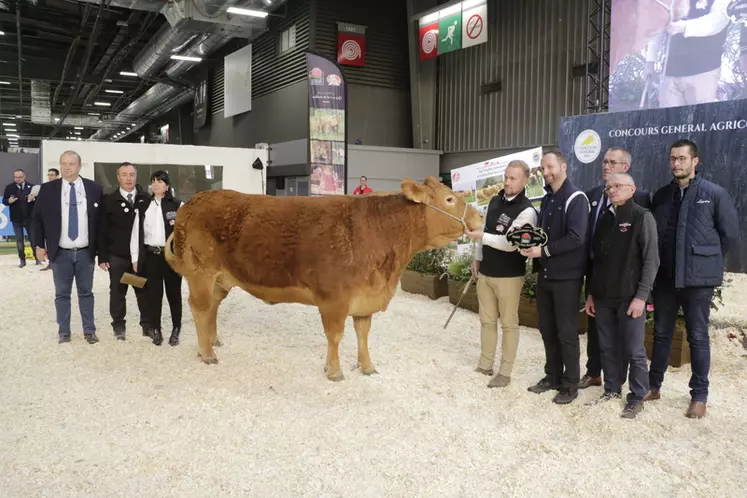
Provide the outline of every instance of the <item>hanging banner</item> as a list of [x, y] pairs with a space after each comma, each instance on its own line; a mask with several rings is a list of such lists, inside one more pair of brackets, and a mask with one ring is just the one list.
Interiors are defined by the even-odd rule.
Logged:
[[344, 195], [347, 188], [347, 137], [346, 114], [347, 109], [346, 92], [346, 84], [341, 70], [334, 61], [307, 51], [306, 56], [307, 77], [309, 96], [309, 143], [310, 151], [309, 158], [310, 170], [309, 193], [313, 195]]
[[252, 107], [252, 45], [250, 44], [224, 57], [224, 116], [225, 118], [251, 111]]
[[[700, 160], [696, 170], [700, 176], [725, 188], [735, 204], [739, 216], [741, 228], [747, 226], [747, 184], [745, 180], [745, 166], [747, 162], [747, 149], [743, 146], [747, 139], [747, 99], [697, 105], [637, 111], [592, 114], [560, 118], [559, 148], [568, 156], [568, 173], [573, 183], [580, 188], [588, 190], [602, 183], [602, 163], [606, 150], [611, 147], [623, 147], [632, 154], [630, 172], [639, 188], [652, 194], [672, 180], [670, 161], [670, 145], [678, 140], [687, 137], [698, 145]], [[726, 271], [747, 273], [747, 230], [742, 228], [740, 243], [726, 258]]]
[[462, 3], [462, 33], [461, 38], [462, 48], [466, 48], [484, 43], [488, 41], [488, 34], [487, 19], [488, 9], [487, 0], [467, 0]]
[[365, 35], [366, 27], [364, 26], [338, 22], [338, 46], [337, 59], [339, 64], [363, 67], [365, 63], [366, 40]]
[[199, 82], [195, 88], [195, 92], [193, 106], [193, 130], [196, 131], [203, 127], [206, 123], [207, 111], [207, 83], [208, 85], [207, 77]]

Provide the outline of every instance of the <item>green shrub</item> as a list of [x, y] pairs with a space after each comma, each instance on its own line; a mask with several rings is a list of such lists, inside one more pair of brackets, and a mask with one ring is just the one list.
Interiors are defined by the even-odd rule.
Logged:
[[455, 257], [448, 265], [448, 274], [449, 278], [456, 281], [465, 282], [469, 280], [471, 276], [471, 272], [470, 268], [473, 258], [469, 252], [460, 256]]
[[408, 264], [407, 269], [420, 273], [435, 275], [442, 275], [446, 272], [451, 256], [451, 251], [447, 248], [434, 248], [416, 253]]

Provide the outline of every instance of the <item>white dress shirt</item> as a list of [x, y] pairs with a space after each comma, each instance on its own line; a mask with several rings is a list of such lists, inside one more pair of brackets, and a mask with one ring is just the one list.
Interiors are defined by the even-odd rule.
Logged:
[[131, 195], [131, 202], [133, 202], [134, 204], [136, 194], [136, 190], [132, 189], [134, 190], [132, 192], [128, 192], [123, 189], [120, 187], [119, 191], [122, 197], [126, 200], [128, 200], [128, 195]]
[[[501, 251], [510, 252], [516, 251], [517, 247], [511, 244], [507, 239], [505, 234], [496, 234], [484, 233], [482, 240], [477, 242], [475, 254], [475, 258], [478, 262], [482, 260], [482, 248], [483, 244], [487, 245]], [[506, 234], [515, 227], [520, 227], [527, 223], [536, 226], [538, 221], [538, 217], [536, 209], [530, 206], [521, 212], [513, 221], [506, 231]], [[506, 197], [507, 202], [513, 200], [516, 196]], [[484, 222], [487, 223], [487, 211]]]
[[78, 227], [78, 235], [75, 241], [70, 240], [68, 233], [69, 221], [70, 193], [72, 188], [69, 182], [62, 180], [61, 199], [61, 231], [59, 243], [59, 248], [70, 249], [82, 248], [89, 245], [88, 221], [87, 210], [87, 200], [84, 185], [81, 177], [77, 177], [74, 183], [75, 192], [77, 203]]
[[[166, 242], [165, 229], [165, 225], [160, 201], [153, 198], [145, 213], [143, 224], [145, 245], [152, 246], [164, 247]], [[139, 255], [139, 216], [136, 216], [133, 225], [130, 246], [131, 258], [133, 263], [137, 263]]]

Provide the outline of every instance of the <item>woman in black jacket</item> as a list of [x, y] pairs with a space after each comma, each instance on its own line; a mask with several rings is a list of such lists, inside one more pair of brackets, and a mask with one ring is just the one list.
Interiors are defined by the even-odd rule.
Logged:
[[132, 232], [130, 246], [134, 271], [140, 276], [146, 278], [145, 291], [147, 311], [146, 315], [151, 338], [156, 346], [161, 345], [163, 341], [161, 330], [161, 316], [164, 287], [170, 309], [173, 329], [168, 343], [173, 346], [178, 346], [182, 315], [181, 277], [169, 266], [164, 257], [164, 247], [166, 241], [173, 231], [177, 211], [182, 204], [172, 193], [168, 173], [160, 170], [153, 173], [150, 178], [152, 194], [149, 199], [140, 199], [135, 207], [136, 215]]

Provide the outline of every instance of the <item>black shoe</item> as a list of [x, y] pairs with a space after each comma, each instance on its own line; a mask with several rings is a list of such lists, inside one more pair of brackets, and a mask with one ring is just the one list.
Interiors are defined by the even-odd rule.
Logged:
[[154, 345], [159, 346], [163, 343], [163, 337], [160, 329], [153, 329], [153, 334], [152, 336]]
[[143, 337], [152, 337], [150, 329], [148, 326], [142, 326]]
[[172, 329], [172, 333], [169, 340], [169, 344], [172, 346], [177, 346], [179, 343], [180, 326], [177, 326]]
[[19, 265], [19, 268], [24, 268], [26, 266], [26, 262], [25, 261], [21, 261]]
[[536, 384], [532, 386], [530, 386], [527, 390], [532, 393], [539, 394], [552, 390], [558, 390], [559, 386], [551, 383], [551, 382], [546, 376]]
[[611, 390], [605, 390], [605, 392], [597, 399], [591, 402], [587, 403], [587, 406], [593, 405], [605, 402], [616, 399], [621, 399], [622, 397], [620, 392], [616, 392]]
[[576, 390], [572, 391], [568, 390], [563, 390], [556, 395], [553, 399], [554, 403], [562, 405], [569, 404], [578, 397], [578, 391]]
[[126, 331], [126, 329], [122, 327], [118, 327], [114, 329], [114, 334], [115, 338], [121, 341], [125, 341]]
[[628, 402], [625, 407], [621, 415], [621, 418], [628, 419], [632, 419], [636, 418], [637, 414], [643, 410], [644, 406], [644, 402]]
[[71, 341], [71, 337], [68, 335], [64, 336], [59, 336], [59, 338], [58, 343], [61, 344], [66, 343], [70, 343]]
[[99, 342], [99, 340], [97, 336], [96, 336], [95, 333], [88, 335], [84, 336], [89, 344], [94, 344]]

